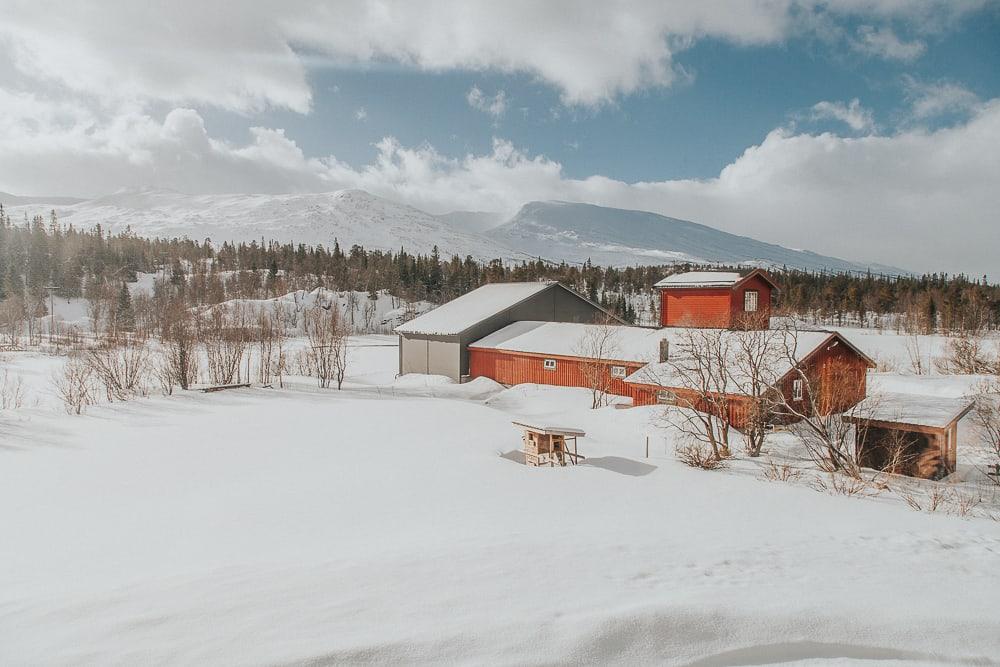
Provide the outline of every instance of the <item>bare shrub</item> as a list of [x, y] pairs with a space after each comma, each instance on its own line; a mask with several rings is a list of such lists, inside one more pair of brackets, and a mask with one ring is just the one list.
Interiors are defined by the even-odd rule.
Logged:
[[52, 380], [56, 394], [62, 401], [67, 413], [80, 415], [86, 406], [92, 404], [94, 398], [93, 371], [86, 357], [79, 355], [75, 355], [68, 358], [61, 371], [54, 374]]
[[829, 471], [825, 477], [817, 477], [812, 485], [818, 490], [832, 494], [852, 497], [856, 496], [867, 497], [878, 495], [881, 490], [859, 476], [845, 474], [841, 471]]
[[787, 482], [797, 481], [801, 476], [801, 471], [787, 463], [783, 464], [779, 464], [772, 460], [769, 460], [764, 472], [764, 478], [770, 481]]
[[992, 357], [986, 346], [984, 334], [981, 330], [961, 330], [949, 338], [946, 344], [943, 357], [936, 360], [935, 364], [939, 372], [946, 374], [973, 374], [988, 373], [995, 369], [997, 360]]
[[200, 331], [205, 350], [210, 381], [215, 384], [230, 384], [241, 380], [242, 361], [252, 340], [251, 318], [247, 308], [240, 302], [214, 307], [202, 318]]
[[19, 347], [21, 337], [24, 332], [27, 315], [25, 301], [21, 296], [12, 295], [0, 302], [0, 334], [3, 346], [12, 349]]
[[23, 378], [19, 376], [11, 377], [8, 370], [4, 369], [0, 378], [0, 409], [17, 409], [22, 407], [24, 398]]
[[1000, 378], [995, 378], [980, 387], [975, 399], [975, 407], [972, 414], [974, 423], [987, 457], [986, 471], [988, 475], [996, 484], [1000, 484]]
[[925, 350], [919, 334], [915, 331], [907, 336], [906, 341], [906, 348], [912, 372], [917, 375], [922, 375], [926, 374], [928, 369], [925, 363]]
[[108, 401], [124, 401], [137, 396], [145, 396], [148, 392], [145, 384], [146, 376], [149, 371], [149, 352], [145, 343], [134, 336], [119, 335], [116, 341], [106, 343], [99, 347], [88, 352], [86, 359], [95, 379], [103, 388]]
[[160, 342], [163, 348], [163, 354], [160, 361], [158, 374], [167, 393], [172, 393], [172, 389], [175, 384], [186, 390], [197, 381], [199, 362], [197, 350], [197, 322], [192, 312], [180, 298], [173, 298], [166, 301], [160, 310], [158, 327]]
[[334, 301], [328, 309], [317, 305], [307, 313], [305, 322], [310, 346], [308, 350], [309, 364], [321, 388], [328, 388], [335, 380], [337, 389], [341, 389], [347, 365], [349, 327], [341, 316], [339, 309]]
[[715, 470], [723, 468], [727, 465], [725, 459], [720, 458], [712, 448], [707, 443], [694, 439], [685, 443], [676, 445], [675, 452], [678, 459], [686, 465], [705, 470]]

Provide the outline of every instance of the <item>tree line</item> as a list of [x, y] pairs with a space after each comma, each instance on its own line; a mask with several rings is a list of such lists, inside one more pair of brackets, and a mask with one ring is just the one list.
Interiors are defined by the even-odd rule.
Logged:
[[[366, 292], [373, 297], [381, 290], [409, 301], [425, 300], [440, 304], [489, 282], [556, 280], [608, 308], [627, 321], [655, 322], [658, 305], [653, 285], [668, 274], [702, 267], [692, 264], [610, 267], [542, 261], [478, 261], [470, 257], [442, 257], [436, 248], [429, 254], [369, 249], [354, 244], [345, 250], [336, 239], [331, 247], [269, 240], [215, 243], [184, 238], [162, 239], [140, 237], [130, 230], [112, 234], [100, 225], [84, 230], [61, 224], [55, 213], [14, 221], [0, 204], [0, 300], [20, 299], [30, 317], [46, 313], [45, 298], [49, 292], [65, 298], [120, 295], [122, 283], [135, 281], [139, 273], [158, 273], [193, 305], [209, 305], [236, 298], [258, 299], [321, 286], [336, 290]], [[917, 276], [810, 271], [782, 267], [768, 269], [781, 288], [775, 311], [809, 318], [821, 324], [904, 327], [922, 332], [996, 329], [1000, 324], [1000, 288], [986, 279], [939, 273]], [[740, 267], [712, 265], [714, 269], [735, 270]]]

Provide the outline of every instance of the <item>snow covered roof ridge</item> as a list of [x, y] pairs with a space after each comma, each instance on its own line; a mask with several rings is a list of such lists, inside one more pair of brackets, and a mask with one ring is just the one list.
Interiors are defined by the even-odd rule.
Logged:
[[395, 332], [402, 333], [433, 335], [457, 335], [493, 316], [517, 305], [529, 298], [558, 284], [554, 281], [542, 281], [538, 282], [500, 283], [487, 284], [442, 305], [396, 328]]
[[755, 269], [744, 276], [738, 272], [718, 271], [691, 271], [671, 275], [657, 282], [653, 287], [666, 288], [716, 288], [733, 287], [753, 276], [759, 276], [776, 288], [777, 286], [763, 270]]

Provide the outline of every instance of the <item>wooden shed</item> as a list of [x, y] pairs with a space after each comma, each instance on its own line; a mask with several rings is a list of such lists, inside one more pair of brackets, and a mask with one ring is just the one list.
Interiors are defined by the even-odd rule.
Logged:
[[558, 465], [565, 466], [568, 460], [574, 464], [586, 458], [578, 453], [578, 438], [585, 437], [585, 432], [581, 429], [559, 426], [545, 426], [522, 422], [512, 422], [523, 430], [523, 452], [526, 465], [534, 467], [546, 465], [553, 466]]
[[768, 328], [771, 310], [772, 292], [777, 291], [777, 286], [763, 270], [757, 269], [744, 276], [734, 272], [705, 271], [689, 272], [671, 275], [655, 284], [660, 291], [661, 311], [661, 325], [667, 327], [729, 328], [748, 325], [763, 329]]
[[883, 394], [866, 399], [853, 414], [843, 417], [856, 426], [855, 439], [857, 461], [864, 467], [920, 478], [937, 479], [955, 471], [957, 464], [958, 422], [975, 406], [970, 400], [906, 394]]
[[583, 296], [556, 282], [497, 283], [485, 285], [438, 307], [396, 328], [399, 339], [399, 374], [416, 373], [442, 375], [458, 380], [469, 374], [468, 344], [520, 320], [584, 323], [618, 319]]

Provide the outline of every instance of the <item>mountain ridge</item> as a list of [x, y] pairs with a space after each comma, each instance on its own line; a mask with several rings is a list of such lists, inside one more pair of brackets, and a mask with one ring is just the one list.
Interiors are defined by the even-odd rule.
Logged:
[[[164, 188], [130, 188], [93, 199], [60, 203], [58, 198], [7, 206], [13, 218], [46, 213], [53, 207], [61, 220], [83, 229], [97, 224], [114, 233], [130, 229], [139, 235], [250, 242], [264, 239], [331, 246], [336, 239], [342, 246], [359, 245], [372, 249], [430, 254], [435, 244], [443, 257], [468, 255], [483, 262], [498, 258], [514, 262], [538, 258], [554, 262], [582, 263], [586, 261], [615, 266], [684, 263], [788, 267], [813, 270], [907, 273], [894, 267], [862, 263], [789, 248], [730, 233], [706, 225], [649, 212], [562, 201], [536, 201], [525, 203], [513, 217], [497, 225], [500, 215], [486, 212], [460, 211], [437, 215], [357, 189], [297, 194], [228, 194], [190, 195]], [[0, 193], [0, 202], [12, 201]]]

